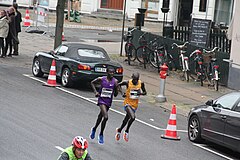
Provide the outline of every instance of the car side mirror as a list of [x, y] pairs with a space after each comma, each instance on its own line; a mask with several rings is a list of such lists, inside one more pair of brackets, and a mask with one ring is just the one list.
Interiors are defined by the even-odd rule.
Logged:
[[205, 104], [209, 106], [212, 106], [213, 104], [213, 100], [208, 100]]

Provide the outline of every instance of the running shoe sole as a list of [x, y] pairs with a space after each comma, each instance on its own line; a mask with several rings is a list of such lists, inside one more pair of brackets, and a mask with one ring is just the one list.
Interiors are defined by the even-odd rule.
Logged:
[[93, 131], [93, 128], [91, 128], [91, 132], [89, 136], [89, 138], [93, 140], [95, 137], [95, 135], [96, 131]]
[[129, 141], [129, 137], [128, 133], [124, 131], [123, 138], [127, 143]]
[[120, 134], [121, 134], [118, 130], [118, 128], [116, 128], [116, 133], [115, 137], [116, 141], [119, 141], [120, 139]]

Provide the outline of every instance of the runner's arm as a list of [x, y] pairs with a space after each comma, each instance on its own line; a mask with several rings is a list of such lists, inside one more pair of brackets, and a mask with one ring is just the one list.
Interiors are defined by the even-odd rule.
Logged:
[[118, 80], [115, 80], [115, 82], [114, 87], [115, 85], [114, 90], [114, 97], [117, 97], [119, 89], [119, 87]]
[[91, 86], [96, 96], [99, 94], [96, 89], [96, 88], [95, 84], [100, 83], [102, 79], [103, 78], [99, 77], [91, 81]]
[[119, 83], [118, 82], [119, 87], [119, 91], [121, 94], [121, 95], [125, 94], [122, 92], [122, 90], [121, 86], [125, 86], [128, 87], [128, 81], [123, 81]]
[[144, 82], [141, 83], [141, 88], [142, 92], [141, 95], [146, 95], [148, 93], [146, 91]]

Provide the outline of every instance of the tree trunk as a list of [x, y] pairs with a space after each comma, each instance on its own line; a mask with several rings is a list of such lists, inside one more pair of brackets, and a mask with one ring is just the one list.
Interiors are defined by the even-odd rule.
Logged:
[[64, 19], [64, 15], [65, 1], [67, 0], [58, 0], [57, 6], [56, 9], [57, 16], [56, 19], [57, 17], [56, 21], [55, 36], [54, 49], [55, 49], [60, 45], [62, 44], [62, 35], [63, 29]]

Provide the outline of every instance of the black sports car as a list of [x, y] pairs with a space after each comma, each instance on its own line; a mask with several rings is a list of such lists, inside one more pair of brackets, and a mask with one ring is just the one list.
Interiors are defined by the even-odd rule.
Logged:
[[66, 87], [71, 87], [74, 83], [89, 82], [97, 77], [106, 75], [106, 71], [108, 66], [115, 67], [115, 72], [114, 76], [119, 82], [122, 81], [123, 75], [123, 69], [121, 65], [115, 62], [111, 61], [111, 60], [107, 53], [103, 48], [95, 46], [78, 43], [67, 43], [61, 45], [53, 51], [47, 52], [37, 52], [34, 57], [33, 62], [32, 68], [32, 72], [34, 76], [41, 77], [45, 74], [49, 74], [53, 58], [56, 60], [56, 76], [61, 79], [62, 85]]
[[200, 142], [204, 139], [211, 141], [218, 144], [229, 148], [235, 151], [240, 152], [240, 92], [229, 93], [224, 95], [220, 97], [215, 100], [210, 100], [206, 102], [206, 104], [195, 107], [191, 110], [188, 116], [188, 136], [190, 141], [196, 142]]

